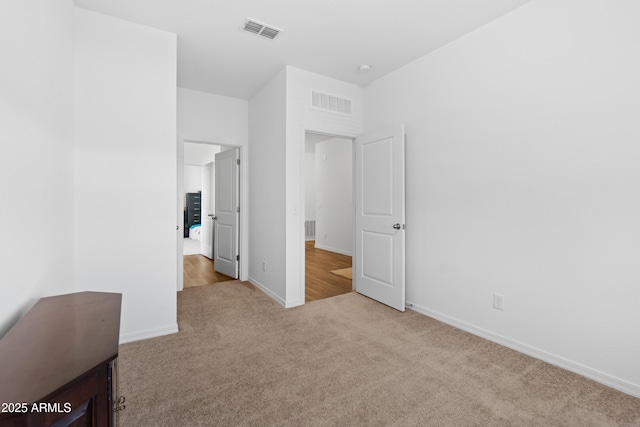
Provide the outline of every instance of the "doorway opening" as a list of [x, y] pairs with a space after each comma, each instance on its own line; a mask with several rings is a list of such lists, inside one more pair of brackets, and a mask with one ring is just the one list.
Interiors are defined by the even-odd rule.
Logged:
[[[179, 147], [178, 196], [182, 230], [178, 238], [179, 264], [178, 290], [185, 288], [213, 284], [238, 279], [239, 253], [239, 213], [235, 211], [240, 202], [239, 191], [239, 168], [240, 148], [199, 141], [183, 140]], [[229, 200], [233, 200], [234, 233], [229, 233], [227, 225], [228, 213], [223, 211], [224, 225], [222, 232], [225, 238], [223, 243], [234, 241], [233, 248], [227, 248], [224, 243], [219, 247], [216, 232], [221, 233], [217, 216], [220, 212], [220, 206], [226, 206]], [[226, 262], [230, 251], [234, 252], [232, 270], [222, 264]], [[238, 167], [233, 160], [234, 170], [229, 169], [230, 158], [238, 158]], [[219, 201], [220, 196], [225, 200]], [[232, 198], [229, 193], [234, 193]]]
[[347, 293], [353, 291], [352, 274], [354, 239], [353, 166], [353, 139], [349, 138], [310, 132], [305, 132], [304, 176], [305, 212], [305, 242], [304, 246], [305, 260], [305, 303]]

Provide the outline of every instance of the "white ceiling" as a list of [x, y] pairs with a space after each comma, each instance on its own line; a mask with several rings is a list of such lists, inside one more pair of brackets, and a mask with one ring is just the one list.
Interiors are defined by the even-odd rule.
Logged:
[[[531, 0], [204, 0], [74, 0], [77, 6], [178, 34], [178, 86], [244, 99], [248, 99], [286, 65], [292, 66], [363, 86], [526, 3]], [[284, 30], [274, 41], [251, 34], [241, 29], [247, 17]], [[362, 64], [369, 64], [372, 70], [362, 75], [357, 68]]]

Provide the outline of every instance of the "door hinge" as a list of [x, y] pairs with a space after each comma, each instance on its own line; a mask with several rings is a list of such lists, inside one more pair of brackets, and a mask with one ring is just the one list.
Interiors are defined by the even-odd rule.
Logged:
[[236, 258], [237, 261], [241, 260], [240, 259], [240, 255], [237, 255]]
[[237, 159], [237, 165], [240, 165], [240, 159]]
[[240, 208], [238, 205], [237, 209], [237, 213], [240, 213]]

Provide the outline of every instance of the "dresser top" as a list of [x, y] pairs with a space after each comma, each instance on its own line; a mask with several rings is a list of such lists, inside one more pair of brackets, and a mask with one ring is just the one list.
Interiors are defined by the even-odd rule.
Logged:
[[99, 366], [116, 358], [118, 353], [121, 300], [122, 294], [95, 292], [80, 292], [58, 296], [42, 298], [28, 311], [0, 341], [0, 402], [26, 403], [30, 404], [43, 399], [67, 383]]

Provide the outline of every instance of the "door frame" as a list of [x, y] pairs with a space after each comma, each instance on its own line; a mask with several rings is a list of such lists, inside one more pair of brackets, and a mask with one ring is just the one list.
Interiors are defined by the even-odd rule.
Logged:
[[[215, 161], [206, 163], [201, 166], [202, 170], [201, 178], [202, 184], [202, 188], [200, 208], [201, 230], [201, 240], [200, 245], [201, 253], [206, 257], [213, 260], [214, 244], [213, 238], [210, 242], [210, 246], [208, 249], [205, 244], [205, 226], [208, 220], [210, 222], [209, 227], [209, 235], [213, 236], [213, 228], [215, 225], [208, 219], [210, 218], [209, 214], [216, 214], [213, 210], [207, 214], [205, 212], [205, 204], [204, 204], [206, 192], [205, 191], [205, 184], [207, 180], [205, 175], [209, 164], [212, 164], [208, 181], [209, 188], [208, 201], [210, 202], [209, 206], [213, 207], [215, 203], [215, 189], [212, 184], [215, 179]], [[203, 252], [211, 253], [209, 256]], [[218, 145], [216, 147], [221, 148]]]
[[[305, 305], [306, 295], [306, 285], [305, 281], [306, 267], [306, 254], [304, 230], [306, 215], [306, 205], [305, 207], [306, 193], [305, 164], [305, 149], [306, 133], [316, 134], [334, 138], [338, 138], [351, 140], [352, 153], [355, 148], [355, 139], [360, 133], [356, 133], [342, 132], [322, 127], [308, 127], [303, 125], [301, 129], [301, 138], [302, 144], [300, 162], [300, 182], [302, 182], [300, 196], [300, 230], [302, 230], [300, 242], [301, 263], [300, 268], [300, 285], [301, 305]], [[355, 167], [354, 169], [355, 156], [352, 156], [352, 185], [354, 184], [355, 176]], [[355, 228], [354, 231], [354, 243], [352, 257], [352, 269], [353, 263], [356, 258], [355, 247]], [[355, 224], [355, 200], [352, 196], [352, 208], [354, 224]], [[352, 280], [352, 289], [355, 289], [355, 281]]]
[[239, 252], [240, 256], [239, 265], [239, 280], [248, 281], [248, 217], [248, 173], [246, 148], [232, 141], [220, 138], [189, 135], [178, 135], [177, 142], [177, 174], [176, 178], [177, 184], [177, 210], [176, 214], [177, 222], [177, 283], [176, 290], [181, 292], [184, 288], [184, 274], [183, 253], [184, 225], [183, 214], [185, 202], [184, 197], [184, 143], [192, 143], [214, 145], [237, 148], [240, 160], [239, 189], [240, 212], [239, 219]]

